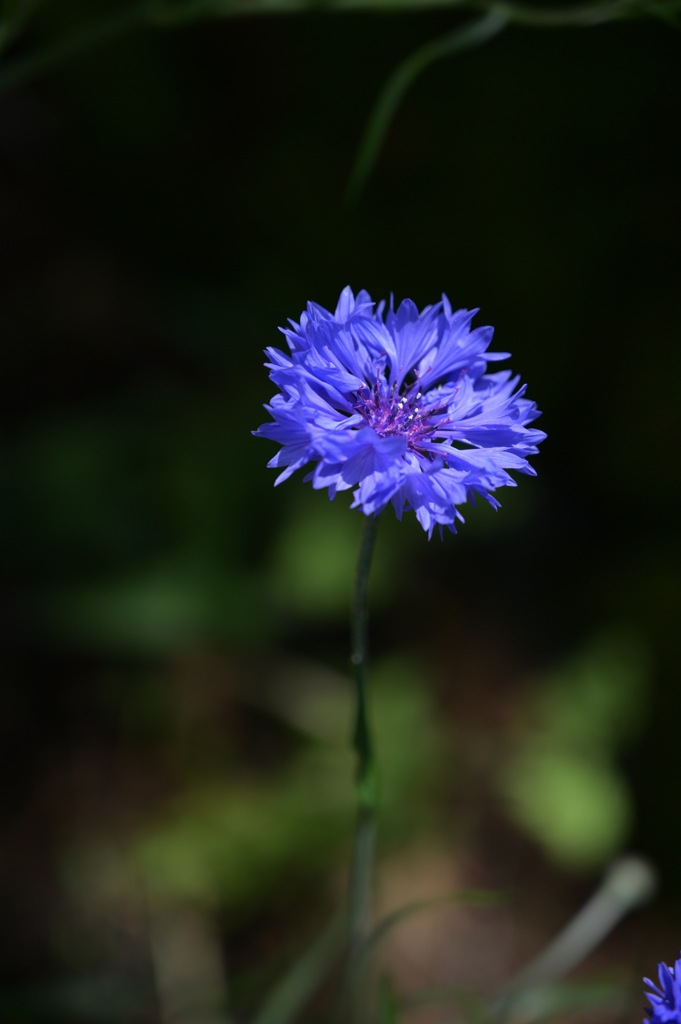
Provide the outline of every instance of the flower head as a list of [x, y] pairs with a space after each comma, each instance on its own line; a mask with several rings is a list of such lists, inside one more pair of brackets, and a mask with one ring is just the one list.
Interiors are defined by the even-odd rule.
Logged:
[[654, 990], [645, 994], [652, 1006], [646, 1009], [647, 1019], [644, 1020], [644, 1024], [667, 1024], [667, 1022], [681, 1022], [681, 957], [672, 968], [663, 963], [658, 964], [659, 987], [645, 977], [644, 983]]
[[399, 519], [404, 510], [413, 510], [430, 538], [435, 525], [455, 530], [456, 520], [464, 521], [457, 506], [479, 494], [497, 508], [499, 504], [490, 492], [503, 485], [516, 486], [509, 469], [535, 475], [525, 456], [535, 453], [545, 433], [527, 426], [540, 415], [509, 370], [487, 373], [488, 363], [508, 358], [508, 353], [487, 352], [494, 330], [490, 327], [470, 328], [476, 310], [453, 311], [447, 298], [420, 311], [408, 298], [397, 307], [375, 304], [365, 290], [354, 296], [350, 288], [344, 288], [334, 314], [311, 302], [299, 322], [282, 329], [289, 344], [290, 356], [273, 347], [266, 350], [271, 379], [281, 390], [266, 408], [274, 419], [253, 432], [283, 445], [268, 465], [283, 468], [276, 485], [311, 461], [316, 466], [306, 478], [317, 488], [328, 488], [331, 500], [339, 490], [355, 488], [353, 507], [359, 507], [367, 515], [377, 514], [391, 501]]

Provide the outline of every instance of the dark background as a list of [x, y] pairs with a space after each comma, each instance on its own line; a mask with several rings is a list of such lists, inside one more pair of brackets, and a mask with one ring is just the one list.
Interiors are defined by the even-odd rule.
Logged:
[[[446, 291], [455, 306], [478, 306], [542, 410], [548, 438], [533, 461], [539, 475], [499, 494], [502, 510], [476, 509], [458, 535], [428, 542], [415, 522], [382, 521], [375, 578], [373, 646], [386, 795], [381, 850], [387, 905], [463, 883], [507, 887], [513, 899], [503, 918], [451, 924], [452, 970], [479, 986], [505, 979], [580, 904], [612, 854], [631, 848], [651, 857], [662, 877], [658, 902], [621, 929], [597, 963], [634, 981], [679, 946], [678, 802], [679, 640], [679, 460], [681, 155], [679, 34], [654, 20], [558, 31], [511, 28], [489, 44], [431, 67], [407, 94], [360, 203], [347, 210], [342, 197], [365, 120], [388, 73], [417, 46], [456, 25], [457, 13], [319, 14], [210, 21], [172, 31], [142, 31], [81, 56], [0, 98], [0, 234], [6, 572], [3, 608], [1, 913], [2, 1020], [159, 1020], [157, 917], [204, 922], [229, 976], [236, 1021], [340, 899], [352, 826], [346, 617], [362, 515], [295, 478], [273, 491], [272, 444], [251, 437], [272, 394], [260, 353], [310, 298], [333, 308], [343, 285], [427, 304]], [[535, 820], [513, 807], [518, 785], [530, 802], [555, 743], [565, 753]], [[430, 940], [415, 932], [405, 962], [394, 952], [397, 983], [407, 988]], [[495, 968], [475, 967], [469, 950], [496, 950]]]

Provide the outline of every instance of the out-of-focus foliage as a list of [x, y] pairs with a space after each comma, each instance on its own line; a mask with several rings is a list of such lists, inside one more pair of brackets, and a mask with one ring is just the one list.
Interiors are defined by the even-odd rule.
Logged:
[[[239, 779], [228, 772], [223, 782], [212, 776], [191, 782], [141, 834], [127, 851], [104, 856], [88, 846], [68, 851], [64, 868], [79, 888], [89, 867], [104, 879], [86, 884], [117, 893], [126, 874], [133, 890], [141, 883], [155, 901], [194, 901], [207, 906], [225, 903], [233, 907], [270, 898], [282, 873], [304, 863], [306, 871], [316, 873], [343, 849], [348, 850], [353, 821], [353, 760], [348, 742], [351, 718], [351, 692], [347, 678], [305, 674], [297, 673], [279, 679], [278, 691], [247, 696], [275, 715], [283, 708], [288, 722], [308, 735], [308, 741], [288, 769], [269, 779]], [[406, 840], [412, 830], [429, 825], [429, 794], [446, 763], [443, 757], [442, 739], [434, 723], [427, 690], [417, 672], [407, 664], [391, 661], [376, 666], [373, 701], [382, 766], [382, 828], [386, 838]], [[110, 871], [118, 882], [105, 882]]]
[[509, 797], [513, 814], [531, 831], [557, 860], [576, 867], [600, 863], [624, 845], [632, 824], [632, 804], [626, 781], [616, 765], [623, 744], [645, 731], [650, 667], [650, 660], [642, 640], [631, 634], [617, 632], [592, 638], [588, 647], [574, 656], [571, 662], [537, 685], [528, 727], [519, 742], [519, 749], [504, 768], [501, 783], [502, 791]]

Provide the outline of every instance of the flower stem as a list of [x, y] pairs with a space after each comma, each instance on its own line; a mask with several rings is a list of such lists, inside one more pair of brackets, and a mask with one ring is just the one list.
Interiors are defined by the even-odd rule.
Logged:
[[356, 690], [356, 713], [353, 743], [357, 756], [356, 794], [357, 798], [357, 820], [350, 883], [349, 906], [349, 920], [352, 945], [355, 949], [366, 938], [371, 922], [371, 891], [376, 824], [375, 820], [378, 793], [376, 768], [367, 702], [368, 622], [368, 589], [369, 575], [378, 521], [377, 517], [370, 516], [366, 519], [359, 553], [352, 620], [352, 647], [351, 660], [353, 665]]

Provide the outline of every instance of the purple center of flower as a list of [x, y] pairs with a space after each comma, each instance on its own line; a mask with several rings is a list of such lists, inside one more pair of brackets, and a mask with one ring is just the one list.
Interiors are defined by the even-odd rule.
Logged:
[[395, 383], [388, 387], [383, 377], [378, 376], [372, 389], [365, 384], [360, 388], [355, 408], [365, 419], [367, 423], [382, 437], [397, 435], [405, 437], [410, 447], [419, 449], [421, 440], [431, 435], [437, 427], [449, 418], [443, 419], [439, 414], [446, 410], [446, 405], [427, 405], [428, 397], [421, 392], [418, 378], [406, 387], [402, 394]]

